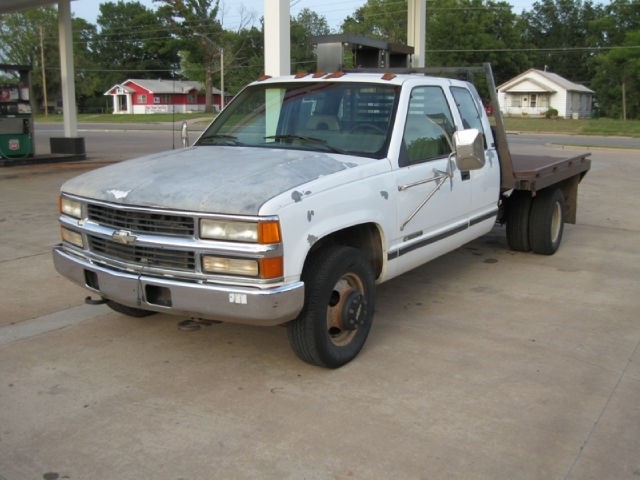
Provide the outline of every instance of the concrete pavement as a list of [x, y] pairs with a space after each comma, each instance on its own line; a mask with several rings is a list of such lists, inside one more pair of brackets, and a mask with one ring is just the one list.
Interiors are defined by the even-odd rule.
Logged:
[[375, 323], [365, 348], [355, 361], [334, 372], [302, 364], [288, 348], [284, 328], [264, 329], [221, 324], [190, 333], [176, 330], [179, 318], [161, 315], [141, 319], [127, 318], [105, 308], [81, 305], [86, 293], [58, 276], [51, 265], [50, 246], [57, 241], [56, 196], [60, 183], [93, 163], [30, 166], [0, 170], [0, 292], [2, 308], [0, 340], [0, 479], [310, 479], [640, 479], [640, 257], [637, 179], [640, 173], [640, 151], [599, 151], [593, 155], [593, 168], [580, 187], [578, 225], [566, 225], [564, 241], [556, 255], [547, 257], [508, 251], [501, 226], [479, 240], [379, 287]]

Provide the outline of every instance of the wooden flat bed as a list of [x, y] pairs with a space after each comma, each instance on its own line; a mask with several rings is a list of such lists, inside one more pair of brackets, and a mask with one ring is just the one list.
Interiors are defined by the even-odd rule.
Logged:
[[589, 157], [591, 153], [586, 153], [567, 158], [562, 158], [547, 156], [540, 156], [511, 154], [511, 160], [513, 168], [513, 179], [514, 183], [512, 188], [534, 192], [553, 185], [556, 185], [570, 178], [579, 176], [580, 181], [584, 177], [590, 168], [591, 164]]

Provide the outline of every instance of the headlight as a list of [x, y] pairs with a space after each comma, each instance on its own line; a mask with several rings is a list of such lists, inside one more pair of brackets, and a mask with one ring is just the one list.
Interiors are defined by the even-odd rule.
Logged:
[[82, 206], [81, 202], [74, 200], [64, 196], [60, 196], [60, 212], [64, 214], [78, 219], [82, 218]]
[[231, 241], [248, 242], [257, 243], [258, 239], [258, 224], [252, 222], [230, 221], [223, 221], [208, 219], [202, 219], [200, 223], [200, 237], [208, 239]]
[[82, 235], [79, 233], [69, 229], [65, 228], [61, 228], [61, 234], [62, 240], [72, 244], [81, 248], [84, 248], [83, 242]]
[[253, 259], [239, 259], [220, 257], [205, 255], [202, 259], [202, 268], [207, 273], [237, 275], [257, 277], [259, 272], [258, 261]]
[[262, 258], [257, 260], [253, 259], [243, 259], [203, 255], [202, 260], [202, 268], [205, 273], [257, 277], [264, 279], [275, 279], [283, 276], [283, 257]]
[[276, 221], [260, 222], [230, 221], [210, 219], [201, 219], [199, 232], [200, 238], [216, 240], [269, 244], [280, 242], [280, 234], [279, 223]]

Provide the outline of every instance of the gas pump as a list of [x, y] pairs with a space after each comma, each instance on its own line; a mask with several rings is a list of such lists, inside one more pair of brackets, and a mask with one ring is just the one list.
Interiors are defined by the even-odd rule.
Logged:
[[18, 77], [15, 83], [0, 80], [0, 159], [9, 160], [34, 156], [33, 127], [33, 117], [30, 99], [30, 66], [0, 64], [0, 71], [11, 72], [17, 72]]

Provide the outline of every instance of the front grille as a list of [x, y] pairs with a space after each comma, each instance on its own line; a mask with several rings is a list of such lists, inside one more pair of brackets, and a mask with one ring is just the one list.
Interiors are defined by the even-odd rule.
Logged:
[[102, 205], [88, 204], [88, 218], [102, 225], [134, 232], [144, 232], [176, 236], [194, 236], [195, 224], [194, 218], [187, 216], [118, 209]]
[[89, 247], [91, 251], [104, 257], [129, 263], [133, 263], [138, 265], [159, 268], [189, 271], [195, 271], [195, 254], [191, 251], [186, 251], [134, 245], [126, 245], [118, 243], [105, 239], [93, 236], [89, 236]]

